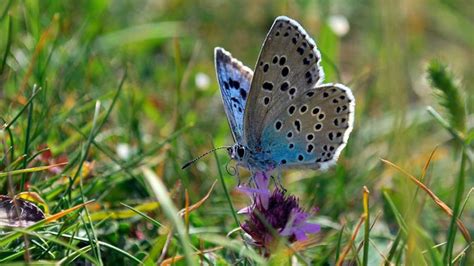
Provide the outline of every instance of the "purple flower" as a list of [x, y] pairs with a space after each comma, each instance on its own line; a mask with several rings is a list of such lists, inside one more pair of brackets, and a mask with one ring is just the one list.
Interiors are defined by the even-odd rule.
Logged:
[[311, 234], [316, 233], [320, 231], [320, 225], [306, 222], [309, 217], [309, 214], [304, 212], [298, 207], [298, 209], [293, 209], [291, 215], [290, 213], [290, 218], [286, 226], [280, 233], [283, 236], [294, 236], [297, 241], [302, 241], [307, 239], [306, 234]]
[[240, 186], [236, 189], [246, 194], [253, 200], [253, 204], [239, 211], [240, 214], [248, 213], [248, 211], [252, 209], [252, 205], [258, 202], [260, 204], [266, 208], [268, 207], [268, 201], [270, 197], [271, 193], [268, 188], [269, 184], [269, 179], [265, 172], [259, 172], [255, 174], [254, 179], [256, 188], [248, 187], [244, 186]]
[[253, 200], [251, 205], [239, 211], [239, 213], [248, 215], [247, 220], [240, 226], [246, 233], [252, 237], [254, 244], [265, 249], [265, 254], [268, 255], [274, 243], [275, 237], [275, 233], [282, 237], [287, 237], [289, 242], [302, 241], [307, 239], [307, 234], [313, 234], [320, 231], [320, 225], [307, 222], [310, 214], [306, 212], [300, 207], [298, 199], [294, 196], [290, 195], [286, 195], [284, 191], [277, 187], [272, 193], [268, 188], [269, 184], [269, 178], [266, 173], [257, 173], [254, 177], [255, 187], [242, 187], [237, 188], [248, 195]]

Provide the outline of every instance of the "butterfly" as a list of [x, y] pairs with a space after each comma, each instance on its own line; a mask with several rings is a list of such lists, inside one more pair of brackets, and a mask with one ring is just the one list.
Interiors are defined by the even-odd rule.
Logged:
[[228, 150], [230, 157], [237, 161], [238, 165], [247, 168], [252, 172], [289, 168], [325, 169], [334, 164], [346, 144], [353, 127], [355, 101], [351, 90], [342, 84], [334, 83], [323, 84], [324, 74], [321, 64], [321, 56], [315, 43], [297, 21], [284, 16], [276, 18], [265, 39], [254, 71], [244, 65], [223, 48], [215, 47], [215, 67], [224, 107], [235, 143]]

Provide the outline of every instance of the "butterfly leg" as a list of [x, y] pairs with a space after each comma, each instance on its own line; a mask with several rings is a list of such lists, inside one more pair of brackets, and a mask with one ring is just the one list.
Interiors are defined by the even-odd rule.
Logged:
[[248, 180], [247, 182], [247, 186], [250, 187], [258, 188], [258, 187], [257, 183], [255, 179], [256, 173], [255, 173], [251, 171], [251, 176]]
[[277, 175], [275, 178], [273, 175], [271, 176], [273, 181], [274, 181], [276, 187], [285, 193], [286, 193], [287, 190], [284, 187], [281, 182], [282, 171], [281, 168], [278, 168], [277, 171]]

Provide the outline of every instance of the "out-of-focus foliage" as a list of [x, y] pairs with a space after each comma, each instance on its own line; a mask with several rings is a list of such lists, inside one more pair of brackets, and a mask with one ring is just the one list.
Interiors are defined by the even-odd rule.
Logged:
[[[382, 163], [380, 157], [389, 160], [416, 177], [453, 210], [458, 205], [458, 215], [470, 234], [474, 234], [474, 201], [469, 197], [473, 187], [474, 39], [474, 6], [472, 0], [354, 1], [301, 0], [293, 1], [251, 0], [245, 1], [185, 0], [22, 1], [0, 0], [0, 120], [0, 194], [12, 196], [27, 190], [36, 192], [54, 214], [94, 199], [87, 207], [38, 228], [16, 231], [0, 228], [0, 262], [42, 261], [67, 263], [88, 261], [94, 264], [132, 264], [160, 262], [187, 253], [187, 262], [254, 264], [263, 262], [262, 258], [242, 240], [240, 232], [231, 232], [245, 218], [232, 212], [249, 204], [248, 199], [234, 189], [240, 180], [232, 174], [232, 164], [224, 150], [202, 159], [185, 171], [180, 169], [182, 164], [214, 147], [233, 144], [221, 101], [213, 64], [213, 48], [220, 45], [252, 69], [266, 34], [276, 16], [286, 15], [299, 21], [315, 40], [321, 52], [327, 82], [342, 82], [352, 88], [356, 101], [355, 126], [347, 146], [335, 167], [326, 172], [302, 171], [283, 171], [281, 181], [288, 192], [298, 197], [303, 207], [320, 209], [312, 222], [322, 225], [315, 245], [298, 249], [297, 259], [313, 264], [333, 264], [341, 257], [363, 213], [363, 185], [369, 189], [369, 211], [372, 224], [367, 258], [363, 258], [363, 225], [344, 259], [376, 266], [388, 259], [394, 264], [434, 265], [452, 261], [473, 265], [474, 257], [460, 231], [453, 235], [450, 224], [453, 220], [403, 173]], [[226, 187], [217, 186], [206, 201], [189, 213], [185, 208], [203, 199], [215, 180], [221, 178]], [[444, 125], [426, 109], [429, 105], [449, 121]], [[465, 133], [462, 145], [450, 129]], [[431, 85], [442, 92], [441, 107]], [[428, 168], [423, 168], [436, 146], [436, 152]], [[248, 173], [240, 170], [241, 182], [247, 182]], [[45, 171], [23, 171], [46, 165]], [[287, 253], [274, 254], [279, 262]], [[445, 250], [452, 244], [452, 252], [446, 257]], [[435, 58], [439, 63], [428, 65]]]

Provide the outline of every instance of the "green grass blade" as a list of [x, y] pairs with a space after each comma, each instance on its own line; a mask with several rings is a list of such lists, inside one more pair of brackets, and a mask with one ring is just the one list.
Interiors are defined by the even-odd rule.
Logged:
[[[2, 263], [2, 265], [13, 260], [21, 257], [25, 255], [26, 250], [22, 250], [22, 251], [17, 252], [10, 255], [8, 255], [5, 257], [2, 256], [5, 254], [0, 254], [2, 257], [0, 259], [0, 263]], [[33, 246], [34, 247], [30, 247], [29, 250], [30, 252], [37, 248]]]
[[403, 216], [399, 211], [390, 195], [389, 194], [385, 189], [383, 192], [383, 195], [385, 199], [389, 205], [391, 211], [392, 211], [396, 218], [396, 220], [400, 228], [401, 232], [403, 232], [404, 235], [406, 235], [407, 231], [407, 225], [405, 221], [404, 220]]
[[[34, 106], [33, 101], [31, 101], [28, 108], [27, 125], [25, 135], [24, 146], [24, 150], [23, 154], [27, 156], [28, 156], [30, 143], [30, 138], [32, 127], [32, 122], [33, 110]], [[25, 188], [24, 185], [26, 181], [26, 174], [25, 172], [22, 176], [20, 184], [20, 189], [22, 192]], [[26, 169], [27, 167], [27, 160], [23, 160], [23, 168]], [[33, 87], [33, 95], [34, 95], [37, 89], [36, 83]]]
[[142, 264], [141, 260], [140, 260], [134, 256], [130, 254], [122, 249], [118, 248], [117, 247], [106, 242], [100, 241], [97, 243], [101, 246], [106, 247], [117, 252], [125, 257], [126, 257], [137, 263], [141, 265]]
[[[121, 249], [102, 241], [97, 241], [98, 245], [114, 250], [135, 262], [139, 263], [137, 264], [142, 264], [140, 260], [134, 256], [127, 252], [122, 249]], [[57, 235], [63, 238], [69, 238], [69, 239], [83, 242], [87, 242], [90, 240], [87, 238], [81, 237], [63, 233], [51, 231], [45, 231], [41, 233], [47, 233], [53, 235]], [[78, 254], [82, 254], [85, 253], [83, 249], [83, 248], [79, 249], [75, 249], [73, 253], [76, 255], [70, 256], [69, 255], [69, 259], [63, 261], [66, 261], [64, 262], [71, 261], [72, 261], [74, 257]], [[88, 245], [90, 246], [86, 246], [88, 249], [85, 250], [90, 250], [92, 246]]]
[[429, 106], [427, 108], [428, 113], [444, 128], [455, 138], [462, 142], [463, 140], [464, 142], [464, 137], [449, 124], [449, 122], [444, 119], [433, 107]]
[[8, 25], [6, 42], [6, 46], [4, 51], [3, 56], [0, 67], [0, 75], [2, 74], [5, 68], [8, 55], [10, 52], [11, 45], [12, 41], [12, 19], [10, 15], [8, 18]]
[[161, 223], [154, 219], [142, 212], [126, 204], [122, 203], [120, 204], [122, 205], [129, 209], [138, 214], [147, 220], [152, 223], [157, 227], [159, 228], [164, 226]]
[[95, 45], [99, 50], [106, 50], [113, 49], [119, 47], [147, 41], [164, 39], [166, 38], [179, 37], [183, 35], [183, 27], [180, 22], [156, 22], [158, 23], [142, 24], [144, 25], [133, 26], [122, 30], [109, 33], [98, 38]]
[[340, 41], [339, 37], [335, 34], [327, 23], [324, 23], [322, 27], [320, 35], [318, 44], [319, 48], [321, 54], [324, 59], [322, 62], [322, 66], [324, 70], [325, 79], [331, 82], [341, 82], [341, 77], [340, 72], [337, 66], [339, 59]]
[[21, 115], [29, 106], [30, 104], [39, 93], [41, 91], [41, 87], [38, 87], [33, 93], [26, 103], [15, 116], [12, 120], [3, 126], [3, 129], [9, 129], [16, 121]]
[[456, 184], [456, 192], [454, 205], [453, 209], [453, 213], [450, 224], [447, 237], [447, 243], [443, 259], [444, 265], [451, 265], [453, 257], [453, 250], [456, 233], [457, 232], [456, 221], [458, 218], [461, 207], [465, 184], [465, 167], [467, 156], [463, 150], [462, 155], [460, 169]]
[[239, 253], [241, 257], [248, 258], [255, 261], [256, 265], [266, 265], [266, 260], [256, 253], [256, 251], [245, 246], [239, 241], [230, 239], [219, 235], [209, 234], [204, 234], [199, 237], [204, 240], [208, 242], [213, 243], [217, 245], [226, 247], [226, 248], [235, 252]]
[[364, 185], [363, 203], [365, 219], [364, 233], [363, 254], [363, 265], [366, 266], [368, 265], [369, 249], [369, 245], [370, 225], [370, 221], [369, 200], [369, 190]]
[[10, 174], [11, 176], [18, 175], [22, 175], [28, 173], [32, 173], [36, 172], [43, 171], [50, 169], [57, 166], [64, 165], [64, 163], [60, 164], [59, 164], [44, 166], [35, 167], [24, 169], [16, 170], [5, 172], [0, 172], [0, 178], [9, 176]]
[[0, 15], [0, 20], [4, 20], [3, 19], [6, 15], [10, 7], [12, 2], [14, 1], [12, 0], [8, 0], [8, 2], [6, 2], [5, 6]]
[[[97, 101], [95, 110], [93, 118], [92, 127], [90, 134], [84, 149], [82, 151], [82, 157], [75, 175], [73, 178], [73, 183], [79, 177], [79, 186], [81, 199], [83, 204], [87, 203], [86, 202], [86, 197], [84, 194], [83, 181], [81, 171], [82, 173], [82, 168], [88, 156], [92, 141], [95, 137], [96, 133], [96, 125], [99, 114], [100, 108], [100, 103], [101, 102]], [[81, 216], [81, 219], [84, 224], [84, 228], [89, 239], [92, 250], [96, 258], [100, 265], [104, 265], [101, 259], [101, 255], [100, 247], [96, 244], [98, 241], [97, 235], [94, 228], [94, 225], [90, 217], [88, 209], [84, 208], [87, 220], [87, 224], [84, 220], [84, 216]], [[90, 226], [90, 229], [87, 227]]]
[[338, 235], [336, 248], [335, 253], [335, 261], [337, 262], [339, 260], [339, 256], [340, 256], [342, 240], [345, 227], [345, 225], [343, 225], [340, 230]]
[[63, 258], [59, 261], [59, 265], [70, 265], [73, 261], [79, 257], [81, 253], [85, 253], [91, 250], [92, 247], [89, 245], [87, 245], [78, 250], [72, 252]]
[[46, 240], [62, 246], [66, 247], [79, 253], [83, 257], [90, 261], [92, 263], [97, 265], [100, 263], [86, 253], [82, 252], [77, 248], [55, 237], [48, 236], [40, 234], [36, 232], [34, 232], [27, 230], [17, 228], [14, 230], [20, 233], [25, 234], [26, 234], [30, 236], [35, 237], [46, 239]]
[[387, 262], [386, 260], [385, 266], [390, 266], [393, 259], [398, 246], [402, 237], [402, 234], [400, 228], [399, 231], [398, 231], [394, 241], [393, 242], [390, 248], [389, 252], [387, 256]]
[[172, 223], [174, 227], [177, 232], [181, 247], [184, 253], [185, 260], [187, 265], [196, 265], [196, 264], [192, 256], [191, 244], [184, 224], [180, 217], [178, 215], [178, 211], [170, 199], [169, 194], [165, 186], [162, 182], [160, 178], [152, 171], [148, 168], [143, 168], [143, 173], [146, 180], [162, 207], [162, 209], [165, 214]]
[[224, 193], [233, 217], [234, 219], [235, 225], [236, 227], [240, 227], [240, 224], [236, 214], [236, 211], [231, 200], [231, 198], [228, 190], [225, 183], [223, 174], [221, 168], [218, 156], [217, 157], [217, 153], [214, 152], [214, 156], [216, 161], [219, 177]]
[[120, 95], [123, 88], [123, 86], [127, 77], [127, 68], [125, 68], [116, 91], [111, 103], [110, 107], [108, 108], [104, 118], [103, 118], [101, 122], [98, 126], [95, 134], [97, 134], [102, 128], [108, 120], [109, 117]]

